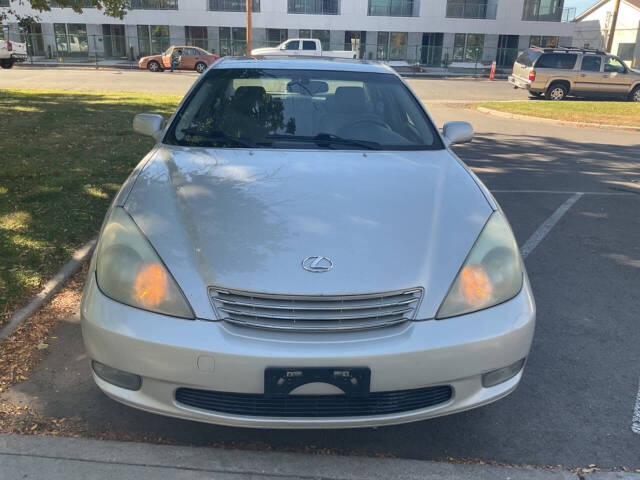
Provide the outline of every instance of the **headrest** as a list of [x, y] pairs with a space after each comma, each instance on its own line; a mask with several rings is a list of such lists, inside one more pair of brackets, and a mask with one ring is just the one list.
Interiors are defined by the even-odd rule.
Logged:
[[338, 87], [335, 93], [333, 105], [335, 111], [346, 113], [360, 112], [365, 110], [365, 95], [363, 87]]
[[256, 100], [264, 97], [266, 93], [265, 89], [260, 86], [240, 86], [235, 90], [234, 97], [238, 99], [251, 99]]

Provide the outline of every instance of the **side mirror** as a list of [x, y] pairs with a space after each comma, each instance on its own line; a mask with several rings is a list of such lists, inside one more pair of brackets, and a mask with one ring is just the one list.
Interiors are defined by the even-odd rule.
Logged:
[[133, 128], [136, 133], [143, 135], [150, 136], [159, 141], [163, 133], [162, 126], [164, 120], [161, 115], [153, 114], [138, 114], [134, 117], [133, 124]]
[[456, 121], [452, 121], [444, 124], [443, 127], [443, 134], [449, 145], [454, 144], [466, 143], [471, 141], [473, 137], [473, 127], [468, 122]]

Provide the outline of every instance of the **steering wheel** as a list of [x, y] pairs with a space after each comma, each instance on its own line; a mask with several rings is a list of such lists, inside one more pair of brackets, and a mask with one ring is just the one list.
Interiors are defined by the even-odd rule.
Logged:
[[376, 118], [372, 118], [368, 119], [364, 119], [358, 120], [352, 123], [345, 124], [343, 127], [344, 128], [348, 127], [352, 128], [356, 127], [361, 124], [366, 125], [376, 125], [388, 130], [389, 126], [384, 122], [383, 121]]

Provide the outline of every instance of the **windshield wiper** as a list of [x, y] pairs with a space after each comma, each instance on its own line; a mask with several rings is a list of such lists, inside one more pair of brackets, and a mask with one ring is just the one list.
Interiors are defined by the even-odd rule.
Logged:
[[342, 145], [355, 146], [370, 150], [379, 150], [383, 147], [379, 143], [371, 141], [344, 138], [330, 133], [321, 133], [315, 136], [304, 136], [281, 134], [277, 134], [267, 135], [266, 139], [300, 142], [313, 143], [320, 146], [328, 146], [332, 144], [337, 145]]
[[194, 128], [190, 128], [180, 131], [184, 134], [193, 137], [198, 137], [216, 142], [231, 144], [248, 148], [253, 148], [257, 146], [252, 140], [232, 136], [224, 132], [219, 130], [208, 132], [202, 132], [201, 130]]

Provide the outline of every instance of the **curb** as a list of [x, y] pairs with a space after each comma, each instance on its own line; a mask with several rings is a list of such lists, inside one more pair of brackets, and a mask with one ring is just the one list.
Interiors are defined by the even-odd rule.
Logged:
[[203, 447], [171, 446], [129, 442], [106, 441], [89, 439], [22, 435], [0, 435], [0, 478], [14, 478], [13, 473], [19, 471], [21, 479], [30, 474], [39, 478], [43, 471], [47, 471], [49, 480], [65, 480], [69, 478], [136, 478], [140, 480], [163, 478], [179, 478], [184, 480], [209, 478], [242, 480], [293, 479], [354, 480], [439, 480], [444, 478], [454, 480], [640, 480], [640, 474], [627, 472], [609, 472], [577, 473], [561, 469], [541, 469], [480, 464], [462, 464], [390, 458], [292, 453], [232, 450]]
[[27, 319], [58, 291], [70, 277], [78, 271], [82, 265], [90, 256], [96, 244], [97, 236], [87, 242], [76, 251], [70, 260], [66, 262], [56, 274], [45, 284], [44, 288], [23, 307], [13, 314], [6, 325], [0, 329], [0, 341], [4, 340], [15, 331], [20, 324]]
[[520, 120], [530, 121], [555, 125], [565, 125], [577, 127], [587, 127], [613, 130], [640, 131], [640, 127], [632, 126], [616, 125], [582, 122], [577, 122], [562, 120], [526, 115], [509, 113], [483, 107], [471, 107], [475, 110], [488, 115], [502, 118]]

